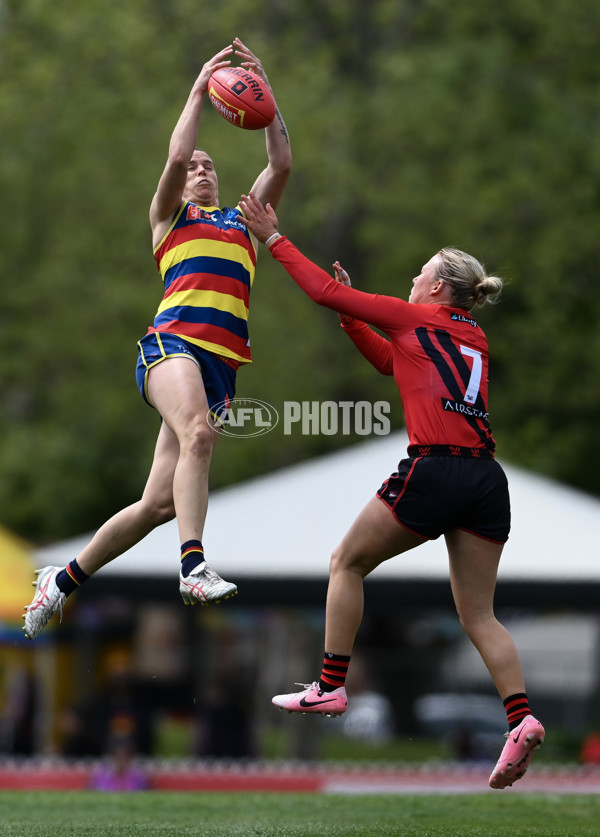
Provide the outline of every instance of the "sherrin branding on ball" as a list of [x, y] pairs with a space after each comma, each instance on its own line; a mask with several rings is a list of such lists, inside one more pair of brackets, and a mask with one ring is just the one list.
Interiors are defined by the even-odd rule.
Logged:
[[211, 75], [208, 86], [208, 95], [215, 110], [226, 120], [239, 127], [250, 130], [266, 128], [273, 121], [275, 114], [275, 103], [271, 92], [267, 84], [255, 74], [241, 67], [225, 67], [217, 70]]

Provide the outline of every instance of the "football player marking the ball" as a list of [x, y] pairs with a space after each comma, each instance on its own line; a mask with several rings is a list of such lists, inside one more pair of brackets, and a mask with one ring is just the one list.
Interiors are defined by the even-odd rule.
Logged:
[[[66, 568], [48, 567], [38, 571], [35, 594], [24, 615], [26, 637], [34, 639], [54, 614], [62, 610], [66, 597], [103, 566], [139, 542], [156, 527], [176, 517], [181, 545], [180, 592], [185, 604], [218, 602], [237, 593], [236, 585], [223, 580], [205, 562], [202, 539], [208, 500], [208, 473], [218, 427], [209, 411], [227, 399], [234, 399], [237, 367], [251, 361], [247, 327], [249, 296], [255, 270], [258, 245], [245, 226], [237, 221], [237, 208], [219, 208], [218, 178], [213, 160], [206, 151], [195, 148], [204, 97], [212, 72], [230, 64], [234, 50], [242, 65], [268, 84], [260, 59], [238, 39], [206, 61], [194, 84], [170, 140], [168, 158], [151, 204], [150, 217], [154, 255], [166, 290], [152, 326], [139, 342], [137, 382], [144, 399], [157, 410], [162, 419], [150, 473], [141, 499], [115, 514], [97, 532], [80, 554]], [[292, 160], [288, 134], [279, 111], [265, 131], [268, 163], [252, 187], [261, 200], [278, 204], [289, 176]], [[243, 140], [244, 134], [232, 128], [236, 140]]]
[[[413, 284], [408, 301], [388, 296], [368, 294], [349, 287], [349, 279], [337, 261], [334, 265], [335, 279], [311, 262], [279, 231], [275, 211], [252, 194], [240, 200], [246, 224], [312, 300], [341, 314], [343, 329], [380, 373], [394, 376], [401, 395], [409, 439], [408, 455], [363, 509], [331, 557], [327, 602], [323, 668], [319, 679], [298, 692], [274, 696], [273, 704], [288, 711], [336, 716], [347, 710], [345, 680], [355, 639], [363, 614], [363, 579], [382, 562], [443, 535], [448, 549], [451, 588], [462, 626], [484, 660], [506, 709], [508, 726], [507, 741], [489, 782], [492, 788], [505, 788], [524, 775], [534, 751], [544, 742], [544, 727], [531, 715], [518, 653], [510, 634], [495, 617], [493, 603], [498, 564], [510, 530], [510, 504], [506, 476], [494, 457], [495, 445], [488, 420], [488, 341], [470, 312], [472, 308], [494, 300], [502, 287], [502, 279], [487, 276], [482, 265], [470, 255], [452, 248], [442, 249], [426, 262]], [[380, 328], [388, 338], [373, 331], [367, 324]]]

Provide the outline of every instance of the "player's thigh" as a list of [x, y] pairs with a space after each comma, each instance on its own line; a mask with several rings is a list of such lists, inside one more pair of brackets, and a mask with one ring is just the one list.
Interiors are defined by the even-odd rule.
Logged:
[[445, 538], [448, 549], [451, 587], [457, 610], [463, 621], [490, 617], [493, 612], [493, 603], [498, 567], [504, 545], [483, 538], [463, 530], [455, 529], [446, 533]]
[[410, 531], [397, 520], [391, 510], [375, 495], [361, 511], [332, 555], [331, 569], [353, 569], [365, 576], [384, 561], [424, 543], [427, 539]]
[[148, 395], [151, 403], [158, 411], [169, 426], [176, 434], [190, 422], [199, 420], [209, 422], [209, 407], [200, 368], [193, 359], [184, 357], [171, 357], [157, 364], [150, 370], [148, 380]]

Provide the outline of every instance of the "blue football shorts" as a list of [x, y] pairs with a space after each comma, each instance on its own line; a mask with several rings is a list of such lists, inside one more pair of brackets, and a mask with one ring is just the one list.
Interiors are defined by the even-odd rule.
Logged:
[[210, 411], [227, 400], [233, 400], [235, 396], [236, 378], [237, 368], [235, 362], [224, 359], [176, 335], [154, 331], [145, 335], [138, 343], [138, 359], [136, 369], [136, 377], [137, 385], [145, 401], [150, 404], [148, 397], [148, 377], [150, 369], [167, 358], [174, 357], [186, 357], [194, 361], [200, 370]]
[[418, 456], [404, 459], [399, 463], [398, 468], [383, 484], [377, 492], [377, 496], [391, 509], [397, 520], [410, 530], [432, 541], [451, 529], [459, 528], [494, 542], [505, 543], [508, 539], [511, 522], [510, 502], [507, 478], [501, 466], [492, 458], [479, 459], [457, 456]]

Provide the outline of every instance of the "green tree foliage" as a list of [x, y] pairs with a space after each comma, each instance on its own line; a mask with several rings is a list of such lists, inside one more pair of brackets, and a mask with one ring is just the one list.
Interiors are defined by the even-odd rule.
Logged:
[[[326, 270], [339, 257], [359, 288], [404, 296], [421, 265], [440, 247], [452, 243], [477, 255], [492, 271], [510, 280], [500, 306], [480, 314], [492, 348], [491, 414], [501, 456], [599, 494], [597, 449], [600, 303], [593, 289], [599, 266], [600, 169], [598, 44], [600, 7], [591, 0], [508, 0], [501, 4], [435, 0], [305, 0], [301, 2], [232, 0], [90, 0], [86, 1], [3, 0], [0, 4], [0, 192], [4, 204], [0, 232], [3, 272], [0, 368], [0, 504], [2, 521], [33, 540], [70, 536], [99, 525], [110, 513], [139, 497], [152, 454], [159, 417], [142, 403], [134, 382], [136, 343], [153, 317], [162, 292], [151, 251], [147, 209], [167, 154], [169, 136], [202, 62], [239, 34], [263, 59], [291, 135], [295, 167], [279, 211], [281, 229]], [[238, 375], [238, 395], [264, 399], [281, 411], [284, 401], [390, 400], [396, 428], [403, 420], [394, 382], [376, 375], [340, 332], [336, 315], [313, 305], [263, 251], [253, 294], [251, 329], [255, 363]], [[263, 438], [220, 440], [213, 469], [213, 488], [355, 441], [362, 437], [285, 435], [281, 425]], [[263, 134], [233, 129], [206, 104], [199, 140], [216, 158], [223, 203], [234, 204], [266, 162]]]

